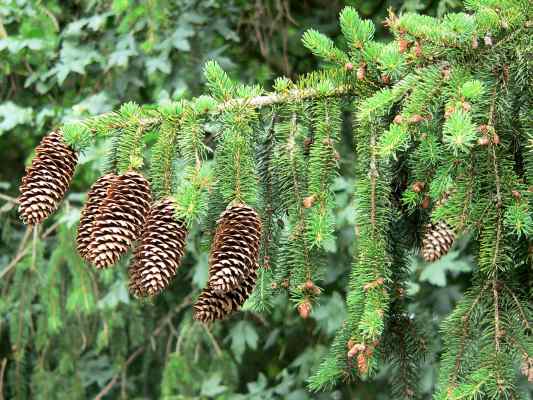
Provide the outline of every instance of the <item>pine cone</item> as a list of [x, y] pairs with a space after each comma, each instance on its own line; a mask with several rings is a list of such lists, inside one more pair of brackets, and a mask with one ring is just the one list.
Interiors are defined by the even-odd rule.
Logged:
[[89, 261], [88, 254], [91, 241], [91, 236], [94, 229], [94, 223], [100, 211], [100, 208], [107, 196], [108, 189], [116, 177], [112, 172], [99, 178], [92, 186], [88, 193], [87, 201], [82, 210], [77, 233], [77, 249], [81, 257]]
[[237, 204], [224, 211], [217, 222], [217, 227], [210, 256], [209, 287], [216, 293], [225, 293], [237, 288], [247, 275], [255, 270], [259, 254], [259, 247], [261, 235], [261, 221], [254, 209], [243, 204]]
[[56, 210], [67, 191], [74, 173], [77, 161], [77, 155], [64, 141], [62, 135], [59, 131], [53, 131], [45, 136], [36, 148], [36, 155], [27, 170], [20, 187], [21, 194], [18, 199], [19, 209], [23, 222], [28, 225], [35, 225], [40, 223]]
[[194, 305], [194, 319], [201, 321], [205, 323], [211, 321], [223, 319], [239, 309], [249, 297], [252, 292], [256, 282], [257, 276], [256, 270], [258, 266], [256, 265], [241, 283], [239, 287], [228, 293], [215, 293], [212, 288], [208, 287], [204, 289]]
[[151, 200], [150, 190], [148, 181], [139, 173], [131, 171], [115, 178], [108, 190], [107, 197], [102, 203], [99, 213], [94, 221], [88, 255], [88, 259], [98, 268], [104, 268], [115, 264], [122, 254], [126, 253], [134, 241], [138, 239], [145, 221], [145, 217], [149, 209]]
[[164, 290], [176, 273], [185, 250], [185, 243], [187, 231], [183, 222], [175, 220], [175, 211], [173, 199], [164, 199], [153, 203], [143, 230], [141, 242], [135, 252], [135, 259], [130, 268], [130, 292], [137, 297], [153, 296]]
[[422, 241], [422, 256], [427, 261], [432, 262], [437, 260], [448, 252], [452, 245], [455, 239], [455, 236], [451, 227], [451, 226], [442, 221], [435, 224], [428, 224], [426, 232]]

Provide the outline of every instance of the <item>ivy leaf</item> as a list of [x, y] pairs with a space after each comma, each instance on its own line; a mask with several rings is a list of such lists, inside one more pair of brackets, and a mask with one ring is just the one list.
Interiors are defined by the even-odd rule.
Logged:
[[46, 76], [55, 75], [58, 81], [59, 85], [62, 85], [65, 80], [72, 71], [81, 75], [85, 75], [85, 67], [90, 64], [96, 61], [99, 61], [100, 55], [89, 46], [76, 47], [75, 43], [68, 42], [64, 42], [63, 46], [60, 52], [60, 60], [56, 65]]
[[423, 269], [420, 275], [420, 281], [424, 281], [439, 287], [444, 287], [447, 283], [446, 274], [451, 273], [455, 275], [461, 272], [468, 272], [472, 271], [472, 266], [467, 257], [460, 257], [460, 250], [453, 250], [437, 261], [429, 264]]
[[116, 309], [120, 303], [129, 304], [129, 295], [125, 285], [123, 281], [116, 281], [111, 287], [106, 295], [98, 302], [97, 307], [102, 310], [109, 310]]
[[138, 55], [135, 45], [135, 40], [132, 34], [127, 34], [120, 39], [117, 44], [115, 51], [109, 55], [107, 64], [106, 69], [110, 69], [115, 66], [122, 67], [127, 67], [129, 63], [129, 58]]
[[257, 349], [258, 340], [258, 336], [253, 326], [249, 322], [245, 321], [239, 321], [233, 328], [230, 333], [231, 341], [231, 348], [236, 357], [240, 361], [245, 350], [247, 346], [253, 349]]
[[4, 39], [0, 39], [0, 51], [7, 49], [10, 53], [15, 54], [26, 48], [30, 50], [35, 51], [42, 50], [45, 46], [45, 41], [38, 39], [27, 39], [9, 38], [9, 37]]
[[170, 62], [167, 57], [163, 56], [156, 57], [151, 57], [146, 60], [145, 63], [148, 74], [151, 75], [159, 71], [164, 74], [168, 75], [171, 71], [171, 66]]
[[184, 51], [190, 51], [191, 47], [189, 42], [187, 38], [194, 36], [195, 31], [190, 24], [183, 24], [178, 26], [178, 27], [174, 32], [171, 39], [173, 47], [179, 50]]
[[346, 311], [344, 301], [342, 297], [338, 292], [334, 292], [329, 299], [318, 306], [313, 312], [312, 316], [316, 319], [321, 330], [330, 335], [337, 331], [341, 326], [346, 316]]
[[108, 17], [112, 15], [111, 13], [105, 13], [101, 14], [98, 14], [88, 18], [87, 22], [87, 26], [93, 31], [98, 31], [104, 26], [106, 22]]
[[227, 390], [226, 386], [220, 384], [222, 380], [222, 375], [218, 374], [214, 374], [202, 383], [201, 395], [211, 397], [219, 395]]
[[32, 119], [33, 115], [33, 108], [28, 108], [20, 107], [14, 103], [10, 101], [0, 104], [0, 135], [4, 132], [13, 129], [15, 126], [23, 124], [30, 123]]

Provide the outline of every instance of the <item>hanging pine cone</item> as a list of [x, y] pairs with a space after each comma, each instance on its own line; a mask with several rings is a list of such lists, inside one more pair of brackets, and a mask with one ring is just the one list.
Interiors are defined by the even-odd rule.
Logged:
[[82, 210], [77, 233], [77, 250], [81, 257], [89, 261], [88, 254], [91, 241], [91, 236], [94, 229], [94, 223], [100, 211], [100, 208], [107, 196], [108, 189], [116, 177], [112, 172], [99, 178], [92, 186], [88, 193], [87, 200]]
[[261, 233], [261, 220], [254, 209], [243, 204], [237, 204], [224, 211], [217, 222], [217, 227], [210, 256], [209, 287], [216, 293], [225, 293], [237, 288], [247, 275], [256, 268], [258, 258]]
[[425, 260], [431, 262], [437, 260], [448, 252], [454, 242], [455, 236], [451, 227], [451, 226], [442, 221], [435, 224], [428, 224], [426, 232], [422, 241], [422, 255]]
[[104, 268], [115, 264], [122, 254], [126, 253], [134, 241], [138, 239], [145, 221], [145, 217], [149, 209], [151, 200], [150, 190], [148, 181], [139, 173], [132, 171], [116, 177], [108, 189], [106, 199], [102, 202], [99, 213], [94, 222], [87, 258], [98, 268]]
[[23, 222], [28, 225], [35, 225], [40, 223], [57, 209], [69, 186], [72, 179], [77, 161], [77, 155], [64, 141], [62, 135], [59, 131], [53, 131], [45, 136], [36, 148], [36, 155], [31, 164], [26, 170], [26, 174], [22, 179], [20, 190], [21, 194], [18, 199], [19, 209]]
[[135, 258], [130, 270], [130, 292], [137, 297], [152, 296], [162, 292], [169, 284], [171, 279], [175, 276], [185, 249], [185, 243], [187, 231], [183, 222], [175, 219], [174, 201], [170, 199], [164, 199], [154, 203], [151, 207], [141, 237], [141, 241], [135, 252]]
[[249, 297], [252, 292], [256, 282], [257, 276], [256, 270], [258, 266], [256, 265], [244, 279], [238, 288], [226, 293], [216, 293], [209, 287], [204, 289], [194, 305], [194, 318], [205, 323], [211, 321], [223, 319], [239, 309]]

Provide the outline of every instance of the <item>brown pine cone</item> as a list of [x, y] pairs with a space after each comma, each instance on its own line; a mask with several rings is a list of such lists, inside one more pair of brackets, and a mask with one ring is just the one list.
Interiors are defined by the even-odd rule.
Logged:
[[455, 235], [450, 225], [442, 221], [435, 224], [428, 224], [426, 232], [422, 241], [422, 255], [425, 260], [431, 262], [436, 261], [448, 252], [452, 245], [455, 239]]
[[20, 187], [21, 194], [18, 199], [19, 209], [23, 222], [28, 225], [34, 225], [39, 224], [56, 210], [67, 191], [74, 173], [77, 161], [77, 154], [64, 142], [62, 134], [58, 131], [53, 131], [45, 136], [36, 148], [36, 155], [32, 161], [31, 165], [27, 168]]
[[254, 271], [257, 264], [261, 234], [261, 220], [254, 209], [243, 204], [236, 204], [223, 212], [217, 222], [217, 226], [209, 261], [210, 267], [208, 285], [215, 293], [222, 293], [229, 292], [238, 287], [247, 275]]
[[130, 269], [130, 292], [137, 297], [154, 296], [167, 288], [171, 280], [175, 276], [185, 249], [187, 231], [183, 222], [175, 220], [175, 209], [173, 200], [167, 198], [156, 202], [152, 205], [143, 230], [141, 241], [135, 252], [135, 257]]
[[82, 210], [77, 233], [77, 250], [81, 257], [89, 261], [88, 256], [89, 248], [91, 241], [91, 236], [94, 229], [94, 222], [99, 214], [101, 205], [107, 196], [108, 189], [116, 177], [112, 172], [99, 178], [92, 186], [88, 193], [87, 200]]
[[148, 181], [139, 173], [131, 171], [117, 177], [109, 187], [107, 196], [100, 208], [100, 212], [95, 220], [89, 247], [88, 259], [98, 268], [105, 268], [115, 264], [122, 255], [128, 251], [134, 241], [140, 237], [141, 230], [145, 222], [145, 217], [149, 209], [151, 200], [150, 190]]
[[253, 270], [247, 275], [238, 287], [230, 292], [224, 293], [216, 293], [209, 287], [204, 289], [194, 305], [194, 318], [205, 323], [216, 320], [221, 320], [238, 310], [245, 302], [252, 292], [256, 282], [257, 276], [256, 269], [256, 265]]

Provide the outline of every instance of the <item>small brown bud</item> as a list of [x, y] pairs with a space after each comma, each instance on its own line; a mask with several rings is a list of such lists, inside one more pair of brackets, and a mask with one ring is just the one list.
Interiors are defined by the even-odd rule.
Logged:
[[315, 201], [315, 195], [312, 195], [305, 198], [304, 197], [303, 203], [303, 207], [306, 208], [311, 208], [313, 205]]
[[349, 347], [349, 352], [347, 353], [347, 357], [351, 359], [352, 358], [358, 353], [365, 351], [365, 345], [363, 344], [358, 344], [356, 343]]
[[414, 53], [417, 58], [423, 57], [422, 56], [423, 54], [421, 45], [419, 41], [416, 41], [415, 44]]
[[412, 186], [412, 190], [417, 193], [419, 193], [423, 191], [425, 187], [425, 182], [419, 181], [415, 181]]
[[360, 374], [364, 375], [368, 372], [368, 368], [367, 355], [366, 357], [365, 353], [359, 353], [357, 357], [357, 364]]
[[347, 343], [347, 349], [349, 350], [353, 348], [353, 347], [356, 343], [353, 339], [349, 339]]
[[475, 36], [472, 38], [471, 45], [472, 49], [477, 49], [479, 45], [478, 38], [479, 37]]
[[487, 146], [490, 142], [490, 140], [488, 136], [487, 135], [483, 135], [482, 137], [478, 139], [478, 144], [481, 146]]
[[425, 196], [421, 204], [421, 207], [424, 209], [428, 209], [430, 205], [430, 198], [429, 196]]
[[401, 124], [403, 122], [403, 118], [402, 115], [399, 114], [395, 116], [393, 122], [397, 124]]
[[405, 53], [406, 51], [409, 47], [410, 43], [406, 40], [404, 38], [400, 38], [398, 42], [399, 50], [400, 53]]
[[384, 84], [388, 85], [390, 82], [390, 78], [387, 74], [383, 74], [382, 76], [381, 74], [381, 79]]
[[324, 145], [329, 146], [333, 146], [334, 143], [332, 139], [330, 138], [325, 138], [322, 142]]
[[314, 283], [310, 279], [305, 282], [304, 287], [305, 289], [310, 291], [314, 289], [315, 287]]
[[504, 64], [503, 69], [503, 78], [505, 82], [508, 82], [509, 80], [509, 66], [508, 64]]
[[363, 64], [361, 65], [360, 65], [357, 71], [357, 79], [360, 80], [364, 80], [366, 73], [366, 66], [367, 65]]
[[311, 304], [307, 301], [304, 302], [298, 305], [298, 312], [301, 318], [306, 319], [310, 316], [312, 309]]
[[483, 133], [488, 133], [489, 129], [489, 125], [485, 124], [481, 124], [483, 125], [479, 125], [478, 130]]
[[410, 123], [418, 123], [424, 120], [424, 118], [420, 115], [416, 114], [416, 115], [411, 116], [409, 120]]
[[484, 38], [484, 42], [486, 46], [492, 46], [493, 44], [492, 38], [490, 34], [486, 34]]
[[288, 279], [284, 279], [281, 284], [282, 287], [286, 289], [288, 289], [290, 285], [289, 281]]
[[497, 145], [500, 144], [500, 138], [498, 134], [496, 133], [494, 133], [492, 139], [493, 144]]
[[277, 289], [278, 286], [276, 282], [272, 282], [271, 284], [271, 288], [273, 289]]
[[447, 108], [446, 108], [444, 116], [446, 119], [450, 117], [455, 111], [455, 107], [451, 106]]
[[512, 194], [513, 196], [516, 200], [520, 200], [521, 199], [521, 195], [520, 191], [516, 190], [512, 190]]
[[366, 291], [377, 287], [383, 285], [384, 281], [385, 280], [381, 277], [377, 279], [364, 285], [363, 288]]
[[350, 62], [349, 62], [345, 64], [345, 69], [348, 71], [352, 71], [354, 67], [354, 65]]
[[304, 152], [306, 155], [309, 154], [310, 148], [312, 145], [314, 141], [312, 138], [305, 138], [303, 142], [304, 148]]
[[334, 156], [335, 160], [338, 160], [336, 161], [340, 160], [341, 157], [339, 152], [337, 151], [335, 151]]
[[451, 72], [450, 68], [448, 67], [444, 67], [441, 71], [444, 79], [447, 80], [449, 80]]
[[462, 107], [465, 112], [469, 112], [471, 109], [472, 108], [470, 103], [466, 102], [462, 102]]

